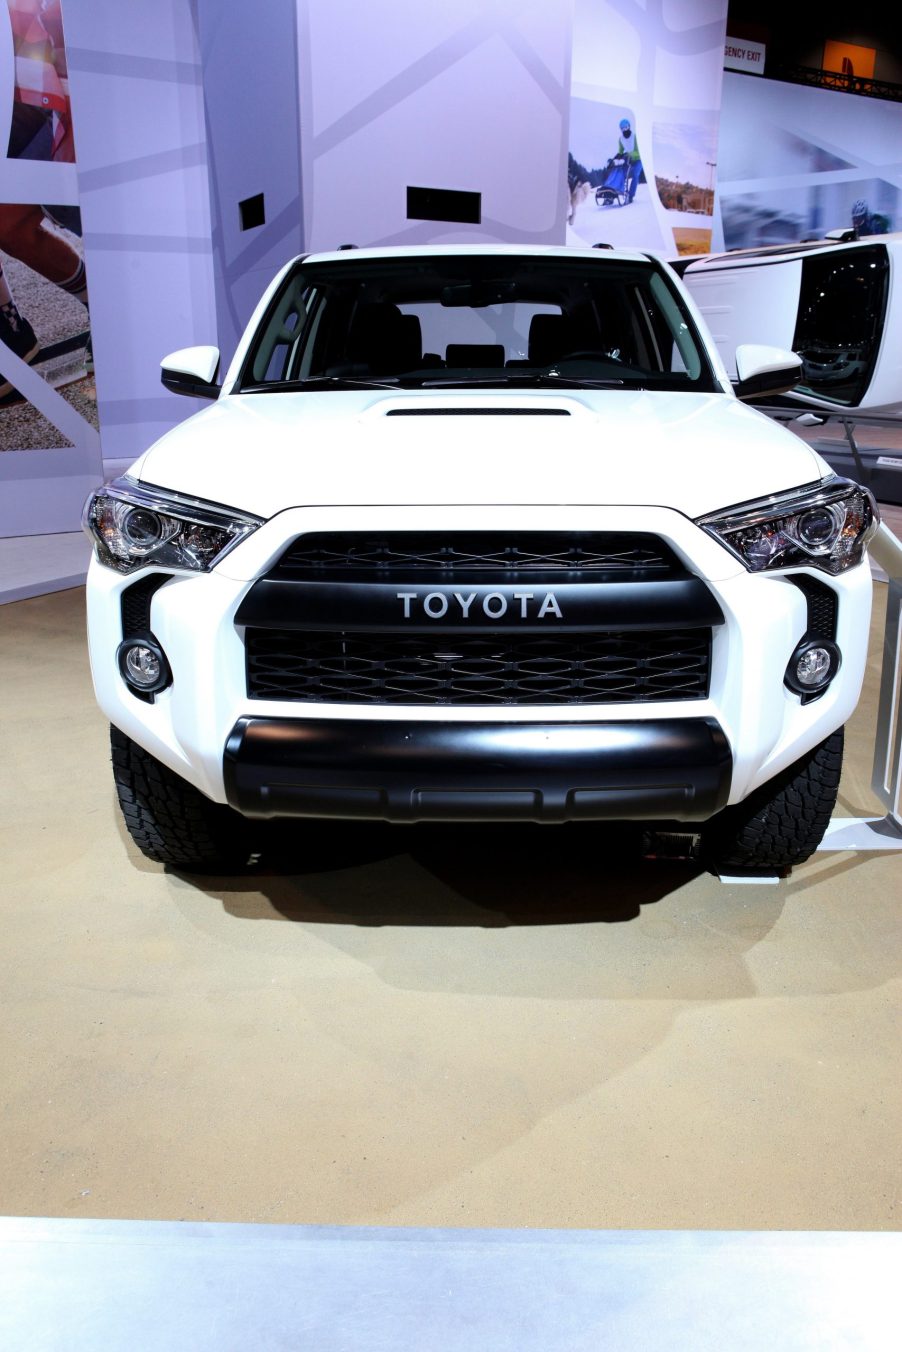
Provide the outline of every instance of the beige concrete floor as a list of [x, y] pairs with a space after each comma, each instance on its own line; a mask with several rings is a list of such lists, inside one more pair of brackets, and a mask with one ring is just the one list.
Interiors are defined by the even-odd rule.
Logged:
[[[285, 871], [239, 880], [189, 880], [146, 862], [127, 841], [115, 810], [104, 722], [92, 703], [83, 638], [83, 594], [76, 590], [0, 607], [3, 768], [0, 804], [3, 1029], [0, 1211], [13, 1214], [317, 1223], [493, 1226], [897, 1229], [900, 1174], [900, 855], [820, 854], [779, 886], [725, 886], [689, 865], [638, 862], [622, 832], [591, 828], [299, 830], [298, 860]], [[868, 790], [877, 646], [865, 700], [852, 725], [840, 813], [861, 816], [878, 810]]]

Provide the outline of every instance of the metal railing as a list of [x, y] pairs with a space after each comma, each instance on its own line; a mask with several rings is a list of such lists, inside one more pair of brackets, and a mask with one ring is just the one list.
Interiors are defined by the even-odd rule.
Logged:
[[891, 101], [902, 101], [902, 85], [894, 82], [865, 77], [857, 75], [792, 64], [769, 65], [765, 71], [767, 78], [798, 84], [811, 86]]
[[883, 818], [833, 818], [821, 845], [821, 850], [902, 850], [902, 697], [902, 548], [902, 543], [885, 524], [881, 524], [869, 547], [871, 556], [887, 573], [887, 604], [871, 786], [876, 796], [887, 810]]

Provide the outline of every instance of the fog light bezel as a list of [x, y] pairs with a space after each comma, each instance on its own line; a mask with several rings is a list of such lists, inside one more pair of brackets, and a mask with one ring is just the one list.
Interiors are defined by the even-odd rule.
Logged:
[[[129, 690], [134, 694], [140, 696], [154, 696], [172, 684], [172, 672], [167, 659], [160, 645], [151, 634], [136, 634], [125, 638], [117, 647], [116, 658], [121, 677]], [[128, 670], [127, 659], [129, 651], [139, 647], [145, 648], [153, 653], [160, 665], [160, 674], [151, 685], [142, 685], [133, 679]]]
[[[837, 644], [831, 640], [816, 636], [807, 636], [798, 643], [788, 663], [784, 677], [784, 684], [807, 702], [824, 694], [839, 672], [842, 662], [841, 652]], [[816, 685], [806, 684], [797, 676], [797, 667], [805, 654], [815, 649], [821, 649], [827, 652], [830, 658], [830, 665], [824, 678]]]

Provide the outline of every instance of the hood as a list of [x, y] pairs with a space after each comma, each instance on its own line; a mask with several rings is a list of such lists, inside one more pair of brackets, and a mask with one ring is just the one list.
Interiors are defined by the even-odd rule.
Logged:
[[819, 480], [830, 469], [800, 438], [728, 395], [615, 390], [556, 394], [533, 390], [354, 391], [229, 395], [169, 432], [131, 470], [142, 481], [268, 518], [290, 507], [347, 505], [653, 505], [671, 507], [691, 517]]

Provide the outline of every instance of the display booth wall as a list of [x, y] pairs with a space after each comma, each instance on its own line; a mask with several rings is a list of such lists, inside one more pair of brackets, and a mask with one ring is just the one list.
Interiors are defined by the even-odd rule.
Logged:
[[[125, 7], [106, 0], [64, 0], [65, 42], [77, 158], [69, 166], [69, 200], [79, 205], [90, 302], [102, 462], [107, 474], [123, 466], [198, 405], [165, 393], [159, 385], [159, 358], [178, 347], [217, 340], [227, 360], [260, 292], [279, 266], [302, 248], [472, 240], [562, 244], [568, 236], [567, 165], [571, 122], [579, 121], [584, 155], [593, 162], [612, 153], [624, 113], [636, 119], [647, 179], [633, 209], [632, 243], [674, 249], [674, 237], [650, 184], [661, 141], [653, 129], [657, 109], [701, 101], [706, 125], [716, 127], [726, 0], [702, 0], [622, 13], [616, 0], [580, 0], [549, 5], [543, 0], [465, 0], [451, 8], [394, 0], [366, 8], [351, 0], [269, 0], [264, 10], [215, 0], [137, 0]], [[27, 477], [0, 510], [0, 534], [74, 529], [83, 492], [102, 474], [96, 430], [88, 429], [74, 482], [55, 516], [48, 505], [70, 468], [66, 453], [47, 447], [4, 451], [7, 479], [25, 453]], [[471, 219], [448, 222], [410, 205], [408, 188], [466, 194]], [[570, 231], [572, 243], [595, 241]]]
[[265, 9], [214, 0], [197, 0], [197, 9], [205, 116], [217, 326], [196, 330], [193, 342], [217, 342], [227, 361], [256, 302], [277, 270], [304, 247], [298, 79], [296, 0], [267, 0]]
[[[727, 0], [667, 0], [629, 8], [616, 0], [463, 0], [452, 8], [392, 0], [368, 8], [352, 0], [271, 0], [258, 9], [224, 0], [63, 0], [74, 155], [69, 161], [5, 160], [3, 202], [57, 202], [80, 207], [80, 236], [69, 235], [86, 264], [96, 378], [96, 417], [77, 410], [38, 372], [0, 354], [0, 367], [13, 365], [26, 397], [49, 414], [53, 444], [16, 445], [16, 426], [0, 409], [0, 536], [76, 529], [81, 500], [102, 474], [115, 472], [200, 405], [161, 389], [159, 359], [174, 348], [215, 340], [227, 361], [261, 291], [280, 265], [304, 248], [473, 241], [636, 245], [672, 256], [842, 224], [848, 195], [865, 195], [895, 223], [900, 182], [891, 165], [901, 111], [894, 105], [722, 73]], [[628, 122], [638, 165], [634, 200], [607, 207], [596, 197]], [[0, 38], [0, 139], [18, 86], [15, 14], [40, 0], [6, 0], [12, 26]], [[67, 297], [77, 323], [87, 324], [79, 302]]]

